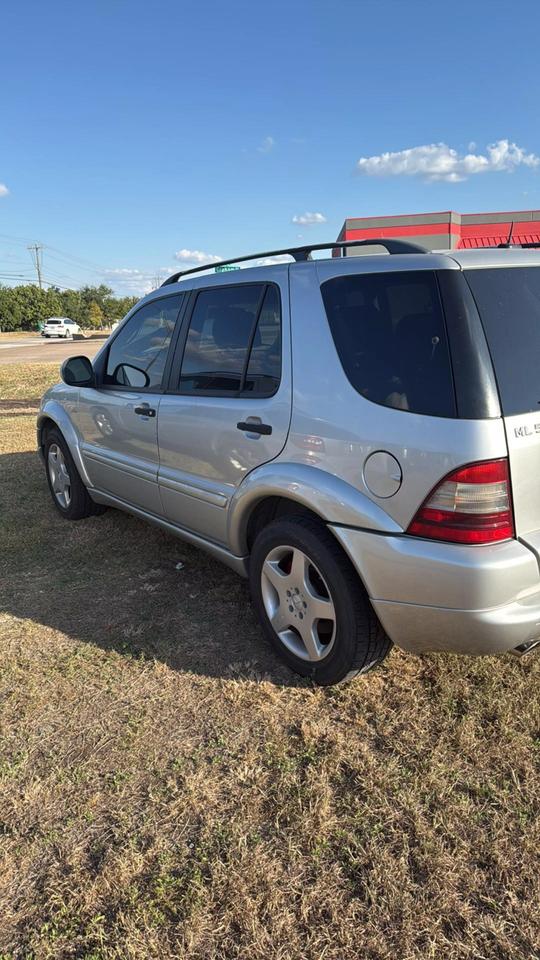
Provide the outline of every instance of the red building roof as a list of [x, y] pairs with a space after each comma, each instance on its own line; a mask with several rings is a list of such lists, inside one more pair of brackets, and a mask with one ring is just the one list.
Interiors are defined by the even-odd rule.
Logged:
[[[469, 248], [477, 248], [498, 246], [507, 242], [508, 238], [508, 232], [503, 235], [461, 237], [457, 246], [462, 249]], [[519, 233], [514, 230], [512, 234], [512, 241], [516, 243], [531, 243], [540, 244], [540, 232], [532, 234], [525, 234]]]
[[337, 240], [347, 240], [405, 237], [415, 238], [429, 249], [445, 248], [449, 249], [490, 247], [507, 242], [510, 232], [515, 243], [540, 243], [540, 210], [463, 214], [452, 211], [406, 215], [360, 218], [346, 218]]

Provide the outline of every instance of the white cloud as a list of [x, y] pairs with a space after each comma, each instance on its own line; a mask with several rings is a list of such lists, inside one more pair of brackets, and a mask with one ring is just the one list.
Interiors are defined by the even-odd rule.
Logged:
[[292, 217], [292, 223], [303, 226], [311, 226], [326, 223], [328, 218], [319, 212], [310, 212], [306, 211], [304, 214], [296, 215]]
[[0, 197], [5, 196], [9, 194], [9, 191], [6, 185], [2, 183], [0, 183]]
[[263, 140], [261, 144], [257, 147], [257, 151], [264, 154], [269, 153], [273, 149], [275, 145], [275, 139], [271, 136], [266, 136]]
[[182, 263], [187, 263], [195, 265], [198, 265], [206, 263], [216, 263], [221, 261], [222, 257], [204, 252], [199, 250], [191, 250], [184, 248], [174, 254], [176, 260]]
[[130, 277], [143, 275], [141, 271], [137, 269], [123, 268], [111, 268], [106, 271], [106, 275], [115, 276], [121, 278], [130, 278]]
[[502, 139], [488, 146], [485, 154], [471, 152], [461, 155], [454, 149], [443, 143], [424, 145], [394, 152], [387, 152], [380, 155], [360, 158], [357, 164], [357, 171], [361, 174], [369, 176], [419, 176], [431, 181], [460, 182], [473, 175], [488, 172], [513, 172], [518, 166], [537, 167], [540, 163], [540, 158], [506, 139]]
[[139, 269], [131, 268], [110, 268], [105, 271], [103, 280], [114, 288], [115, 292], [125, 296], [129, 295], [142, 296], [157, 288], [164, 278], [161, 274], [161, 271], [143, 271]]
[[272, 256], [258, 259], [254, 261], [252, 265], [257, 266], [268, 266], [278, 264], [291, 262], [294, 258], [289, 254], [282, 254], [280, 255]]

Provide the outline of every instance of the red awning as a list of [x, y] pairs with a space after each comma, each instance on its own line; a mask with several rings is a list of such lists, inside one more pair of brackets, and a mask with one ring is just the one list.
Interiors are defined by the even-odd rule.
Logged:
[[[506, 243], [508, 239], [508, 232], [504, 235], [494, 236], [487, 236], [465, 237], [461, 238], [457, 246], [458, 249], [493, 247]], [[536, 233], [528, 234], [517, 233], [515, 230], [512, 235], [512, 242], [517, 244], [534, 243], [540, 244], [540, 234]]]

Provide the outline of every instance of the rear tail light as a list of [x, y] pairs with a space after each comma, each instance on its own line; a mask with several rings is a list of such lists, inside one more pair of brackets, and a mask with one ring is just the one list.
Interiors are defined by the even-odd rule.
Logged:
[[507, 458], [477, 463], [458, 469], [447, 476], [437, 485], [424, 502], [413, 519], [407, 531], [411, 535], [438, 540], [469, 544], [485, 544], [513, 538], [514, 532], [508, 463]]

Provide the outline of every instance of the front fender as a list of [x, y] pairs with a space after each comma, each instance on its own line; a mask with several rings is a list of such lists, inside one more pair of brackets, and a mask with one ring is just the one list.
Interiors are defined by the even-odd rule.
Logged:
[[278, 496], [294, 501], [316, 513], [326, 522], [391, 533], [399, 533], [403, 530], [384, 510], [360, 491], [336, 476], [316, 467], [284, 461], [274, 461], [254, 469], [241, 483], [230, 502], [228, 520], [228, 540], [232, 553], [245, 557], [247, 550], [247, 530], [249, 518], [255, 505], [265, 498]]
[[52, 421], [61, 432], [68, 446], [80, 476], [85, 486], [90, 487], [91, 483], [87, 473], [80, 453], [79, 436], [63, 405], [51, 398], [45, 400], [38, 414], [37, 423], [38, 446], [41, 450], [42, 445], [43, 429], [47, 421]]

